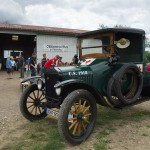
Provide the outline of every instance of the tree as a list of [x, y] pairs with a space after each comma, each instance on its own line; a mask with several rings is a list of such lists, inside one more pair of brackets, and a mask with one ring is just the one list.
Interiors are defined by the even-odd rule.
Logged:
[[145, 51], [144, 56], [144, 62], [146, 63], [150, 63], [150, 51]]
[[[126, 27], [130, 28], [128, 26], [124, 25], [120, 25], [118, 24], [117, 26], [117, 24], [112, 27], [114, 28], [128, 28]], [[109, 28], [109, 27], [103, 24], [99, 24], [99, 28], [97, 29], [102, 29]]]
[[99, 23], [99, 29], [102, 29], [109, 28], [103, 24], [100, 25]]

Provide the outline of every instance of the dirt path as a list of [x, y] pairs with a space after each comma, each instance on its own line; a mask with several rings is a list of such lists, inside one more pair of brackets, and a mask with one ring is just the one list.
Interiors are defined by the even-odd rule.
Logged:
[[19, 101], [21, 92], [20, 87], [20, 81], [19, 74], [18, 72], [14, 72], [13, 79], [7, 79], [6, 72], [2, 72], [1, 70], [0, 75], [0, 149], [6, 144], [12, 140], [12, 138], [17, 137], [22, 135], [21, 129], [19, 129], [21, 125], [25, 121], [21, 115], [19, 109]]
[[[139, 117], [142, 120], [138, 119], [134, 121], [133, 120], [129, 121], [124, 121], [124, 124], [120, 126], [120, 121], [115, 122], [113, 125], [115, 125], [116, 123], [117, 129], [114, 133], [112, 133], [108, 136], [110, 137], [108, 137], [111, 142], [108, 145], [108, 149], [115, 150], [149, 150], [150, 148], [150, 102], [146, 102], [130, 108], [129, 107], [129, 111], [134, 112], [134, 113], [139, 112], [138, 115], [139, 113]], [[146, 118], [142, 113], [143, 111], [146, 115]], [[134, 116], [137, 117], [138, 117], [138, 116]], [[127, 114], [128, 116], [128, 113]]]
[[[15, 72], [13, 79], [6, 79], [6, 73], [4, 72], [0, 72], [0, 149], [5, 145], [19, 137], [25, 132], [24, 127], [25, 125], [28, 121], [21, 116], [19, 109], [19, 101], [21, 93], [20, 84], [19, 73]], [[136, 122], [129, 121], [125, 121], [123, 125], [118, 125], [122, 123], [118, 120], [119, 121], [112, 121], [113, 127], [116, 123], [116, 127], [118, 129], [114, 132], [111, 132], [107, 137], [109, 141], [110, 141], [108, 145], [108, 149], [113, 150], [149, 150], [150, 148], [150, 117], [146, 117], [144, 120]], [[94, 136], [96, 134], [96, 130], [89, 139], [84, 143], [79, 146], [71, 147], [66, 145], [66, 149], [84, 149], [84, 148], [92, 150], [93, 148], [92, 143], [93, 145], [95, 139]], [[135, 111], [142, 110], [148, 112], [146, 113], [150, 113], [150, 102], [146, 102], [142, 104], [137, 106], [132, 107], [129, 111], [124, 111], [124, 113], [128, 113], [131, 111]]]

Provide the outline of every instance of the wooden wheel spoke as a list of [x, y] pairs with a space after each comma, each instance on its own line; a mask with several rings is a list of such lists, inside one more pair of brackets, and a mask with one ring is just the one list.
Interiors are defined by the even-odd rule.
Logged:
[[71, 130], [73, 126], [77, 123], [77, 120], [75, 121], [69, 126], [69, 130]]
[[75, 117], [73, 118], [68, 118], [68, 122], [73, 120], [77, 120], [77, 118]]
[[79, 100], [79, 104], [78, 111], [79, 113], [81, 109], [81, 100]]
[[39, 89], [37, 93], [37, 98], [39, 98]]
[[85, 100], [82, 106], [82, 110], [80, 111], [84, 111], [86, 103], [86, 102]]
[[75, 102], [74, 104], [75, 111], [77, 114], [78, 110]]
[[81, 133], [81, 123], [79, 123], [78, 125], [78, 129], [77, 132], [79, 136]]
[[85, 117], [91, 116], [91, 113], [88, 113], [83, 116]]
[[41, 101], [45, 99], [45, 97], [41, 99], [39, 100]]
[[26, 108], [28, 109], [32, 107], [33, 106], [35, 105], [33, 104], [28, 107]]
[[41, 112], [42, 114], [40, 107], [38, 105], [38, 109], [41, 115]]
[[31, 113], [32, 113], [35, 107], [36, 106], [34, 106], [31, 111]]
[[77, 116], [78, 115], [74, 112], [70, 110], [70, 113], [73, 115]]
[[43, 92], [42, 92], [39, 98], [40, 100], [43, 95]]
[[84, 132], [86, 129], [86, 128], [83, 122], [81, 124], [83, 128]]
[[36, 96], [34, 90], [33, 93], [34, 97], [36, 100]]
[[28, 97], [32, 99], [34, 102], [35, 99], [29, 95]]
[[89, 105], [88, 108], [87, 106], [83, 112], [84, 115], [90, 107]]
[[83, 120], [83, 121], [89, 124], [90, 122], [86, 119]]
[[35, 115], [37, 115], [37, 107], [35, 107]]
[[75, 125], [73, 132], [73, 134], [76, 134], [77, 128], [79, 123], [77, 122]]
[[32, 101], [27, 101], [27, 103], [35, 103], [33, 101], [31, 102]]

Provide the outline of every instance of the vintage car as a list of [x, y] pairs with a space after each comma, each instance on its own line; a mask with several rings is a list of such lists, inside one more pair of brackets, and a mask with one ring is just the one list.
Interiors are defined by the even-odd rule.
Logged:
[[97, 104], [115, 109], [118, 109], [137, 104], [149, 100], [150, 94], [149, 90], [150, 84], [150, 77], [148, 72], [145, 72], [144, 67], [145, 35], [145, 31], [140, 29], [126, 28], [106, 28], [108, 29], [103, 29], [84, 33], [77, 35], [77, 48], [80, 61], [78, 65], [55, 67], [46, 70], [44, 78], [37, 76], [25, 79], [21, 82], [31, 82], [30, 86], [23, 92], [20, 101], [20, 108], [21, 112], [25, 118], [31, 121], [42, 119], [49, 114], [54, 115], [58, 120], [58, 130], [62, 137], [68, 142], [72, 144], [79, 144], [87, 139], [93, 130], [96, 121], [97, 111]]

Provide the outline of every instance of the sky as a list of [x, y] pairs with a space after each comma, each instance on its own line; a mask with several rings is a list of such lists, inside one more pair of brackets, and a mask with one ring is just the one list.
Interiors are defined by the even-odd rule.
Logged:
[[115, 25], [119, 25], [129, 27], [144, 29], [148, 37], [150, 38], [150, 0], [0, 0], [0, 23], [22, 24], [33, 25], [53, 27], [68, 28], [74, 29], [93, 30], [97, 30], [102, 25], [109, 27], [114, 27]]

